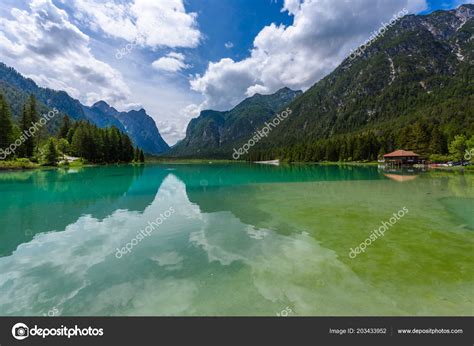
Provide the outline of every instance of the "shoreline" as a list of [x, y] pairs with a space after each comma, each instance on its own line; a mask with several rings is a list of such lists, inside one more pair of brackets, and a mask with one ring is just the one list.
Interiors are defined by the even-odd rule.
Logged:
[[79, 162], [79, 163], [67, 165], [60, 165], [52, 166], [42, 165], [28, 161], [0, 161], [0, 172], [22, 171], [41, 170], [61, 169], [68, 168], [82, 168], [101, 167], [117, 165], [144, 165], [147, 163], [124, 163], [126, 162], [118, 163], [96, 164]]
[[[5, 161], [0, 161], [0, 172], [17, 171], [41, 170], [54, 169], [92, 167], [100, 167], [120, 165], [154, 165], [156, 164], [169, 165], [214, 164], [261, 164], [264, 162], [253, 162], [238, 160], [192, 159], [179, 159], [167, 160], [152, 159], [143, 163], [113, 163], [97, 164], [78, 162], [76, 164], [52, 166], [45, 166], [25, 160]], [[362, 166], [372, 167], [381, 165], [378, 161], [368, 162], [330, 162], [326, 161], [322, 162], [280, 162], [275, 166], [296, 165], [309, 165], [332, 166]], [[427, 170], [434, 171], [459, 172], [474, 173], [474, 165], [469, 166], [454, 166], [450, 167], [436, 166], [423, 166]], [[421, 167], [402, 167], [405, 169], [417, 169]], [[275, 164], [269, 164], [273, 166]]]

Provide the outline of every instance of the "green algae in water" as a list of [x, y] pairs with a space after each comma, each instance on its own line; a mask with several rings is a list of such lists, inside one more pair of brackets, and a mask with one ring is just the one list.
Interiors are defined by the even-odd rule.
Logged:
[[468, 198], [447, 197], [440, 200], [443, 205], [445, 205], [446, 209], [450, 211], [456, 219], [462, 220], [466, 223], [460, 226], [466, 227], [466, 228], [474, 231], [474, 199]]

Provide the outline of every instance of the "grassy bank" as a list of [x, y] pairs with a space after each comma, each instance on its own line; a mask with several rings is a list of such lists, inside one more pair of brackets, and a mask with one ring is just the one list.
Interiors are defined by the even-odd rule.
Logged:
[[[247, 161], [229, 160], [201, 159], [158, 158], [153, 157], [147, 159], [146, 163], [122, 163], [96, 164], [90, 163], [83, 159], [76, 160], [68, 163], [69, 164], [61, 164], [54, 166], [41, 165], [24, 158], [6, 161], [0, 161], [0, 171], [5, 170], [16, 170], [39, 169], [64, 168], [75, 168], [101, 166], [124, 164], [140, 165], [153, 164], [233, 164], [252, 163]], [[327, 161], [321, 162], [288, 162], [282, 161], [281, 165], [298, 165], [345, 166], [378, 166], [379, 162], [331, 162]], [[452, 167], [431, 167], [428, 169], [435, 171], [458, 172], [474, 173], [474, 166], [454, 166]]]
[[64, 168], [70, 167], [72, 168], [90, 166], [95, 166], [88, 163], [81, 159], [71, 162], [67, 164], [59, 164], [54, 166], [50, 165], [40, 164], [33, 162], [28, 159], [24, 158], [19, 158], [19, 159], [4, 161], [0, 161], [0, 170], [15, 170], [38, 169]]
[[27, 159], [15, 159], [17, 160], [0, 161], [0, 170], [18, 170], [33, 169], [40, 168], [42, 167], [38, 164], [32, 162]]
[[92, 167], [114, 165], [144, 165], [147, 163], [139, 163], [135, 162], [127, 163], [109, 163], [105, 164], [91, 163], [86, 160], [82, 159], [75, 160], [70, 162], [66, 164], [62, 163], [54, 166], [35, 163], [25, 158], [18, 159], [5, 161], [0, 161], [0, 171], [17, 170], [43, 169], [62, 168], [75, 168]]

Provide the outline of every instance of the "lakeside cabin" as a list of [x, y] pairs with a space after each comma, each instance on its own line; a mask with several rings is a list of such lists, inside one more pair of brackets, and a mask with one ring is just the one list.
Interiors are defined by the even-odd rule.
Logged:
[[419, 155], [412, 151], [397, 150], [393, 152], [384, 155], [384, 164], [391, 166], [408, 166], [417, 164], [422, 163]]

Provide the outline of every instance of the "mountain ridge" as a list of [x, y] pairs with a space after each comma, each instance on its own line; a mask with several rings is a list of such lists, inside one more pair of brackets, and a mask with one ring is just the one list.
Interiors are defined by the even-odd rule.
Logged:
[[[13, 68], [5, 64], [0, 62], [0, 90], [6, 94], [7, 101], [12, 107], [13, 118], [18, 122], [21, 112], [21, 108], [30, 94], [36, 95], [39, 105], [39, 109], [42, 114], [55, 107], [60, 111], [62, 116], [67, 115], [74, 120], [78, 121], [82, 120], [91, 122], [101, 128], [115, 126], [121, 131], [128, 134], [134, 143], [146, 152], [150, 154], [161, 154], [165, 152], [169, 149], [168, 145], [163, 139], [154, 120], [148, 115], [143, 108], [139, 111], [119, 112], [115, 108], [111, 107], [103, 100], [99, 100], [91, 106], [84, 105], [78, 100], [70, 96], [67, 92], [38, 86], [31, 78], [27, 78]], [[59, 118], [46, 125], [51, 133], [57, 131], [60, 122]]]
[[291, 101], [296, 97], [302, 94], [302, 91], [295, 91], [285, 87], [272, 94], [268, 95], [256, 94], [245, 99], [230, 110], [226, 111], [205, 110], [201, 111], [200, 115], [190, 121], [186, 130], [186, 137], [174, 146], [167, 155], [173, 156], [190, 157], [213, 157], [217, 158], [226, 157], [228, 152], [248, 139], [248, 137], [274, 116], [279, 109]]
[[127, 112], [123, 111], [119, 111], [104, 101], [100, 100], [93, 104], [91, 107], [83, 106], [85, 113], [99, 126], [106, 127], [115, 126], [131, 136], [134, 143], [146, 152], [152, 154], [161, 154], [169, 151], [169, 146], [163, 139], [155, 122], [146, 112], [142, 107], [139, 111], [133, 110]]
[[[275, 158], [306, 161], [335, 160], [374, 160], [382, 153], [398, 148], [410, 148], [428, 154], [430, 144], [426, 142], [433, 132], [443, 139], [434, 152], [438, 154], [447, 154], [447, 142], [459, 134], [469, 134], [474, 132], [474, 108], [472, 76], [474, 72], [474, 39], [474, 5], [467, 4], [452, 10], [441, 10], [425, 15], [407, 15], [402, 18], [377, 39], [367, 46], [362, 55], [356, 58], [346, 57], [338, 67], [307, 90], [280, 108], [271, 110], [275, 113], [288, 106], [293, 112], [289, 118], [253, 147], [247, 159], [252, 160], [270, 160]], [[207, 110], [202, 112], [198, 118], [192, 119], [188, 126], [185, 139], [172, 148], [170, 154], [182, 157], [204, 157], [208, 155], [231, 159], [232, 147], [223, 143], [223, 135], [228, 131], [227, 120], [233, 116], [229, 113], [247, 107], [247, 98], [230, 111], [222, 112]], [[239, 147], [242, 142], [242, 138], [232, 138], [234, 147]], [[252, 131], [247, 128], [243, 136], [250, 140]], [[262, 96], [257, 94], [253, 98]]]
[[[378, 154], [398, 148], [409, 148], [428, 153], [427, 144], [422, 145], [414, 139], [421, 132], [430, 133], [437, 126], [447, 140], [451, 140], [457, 134], [472, 134], [474, 130], [474, 86], [472, 81], [474, 57], [474, 5], [467, 4], [454, 10], [438, 11], [425, 15], [409, 15], [402, 18], [381, 37], [366, 48], [362, 56], [354, 58], [348, 57], [333, 71], [288, 105], [294, 111], [287, 121], [254, 147], [248, 159], [252, 160], [271, 159], [275, 158], [306, 161], [352, 159], [376, 159]], [[342, 153], [346, 148], [356, 145], [347, 141], [370, 141], [372, 134], [378, 142], [370, 154]], [[331, 146], [337, 146], [334, 154]]]

